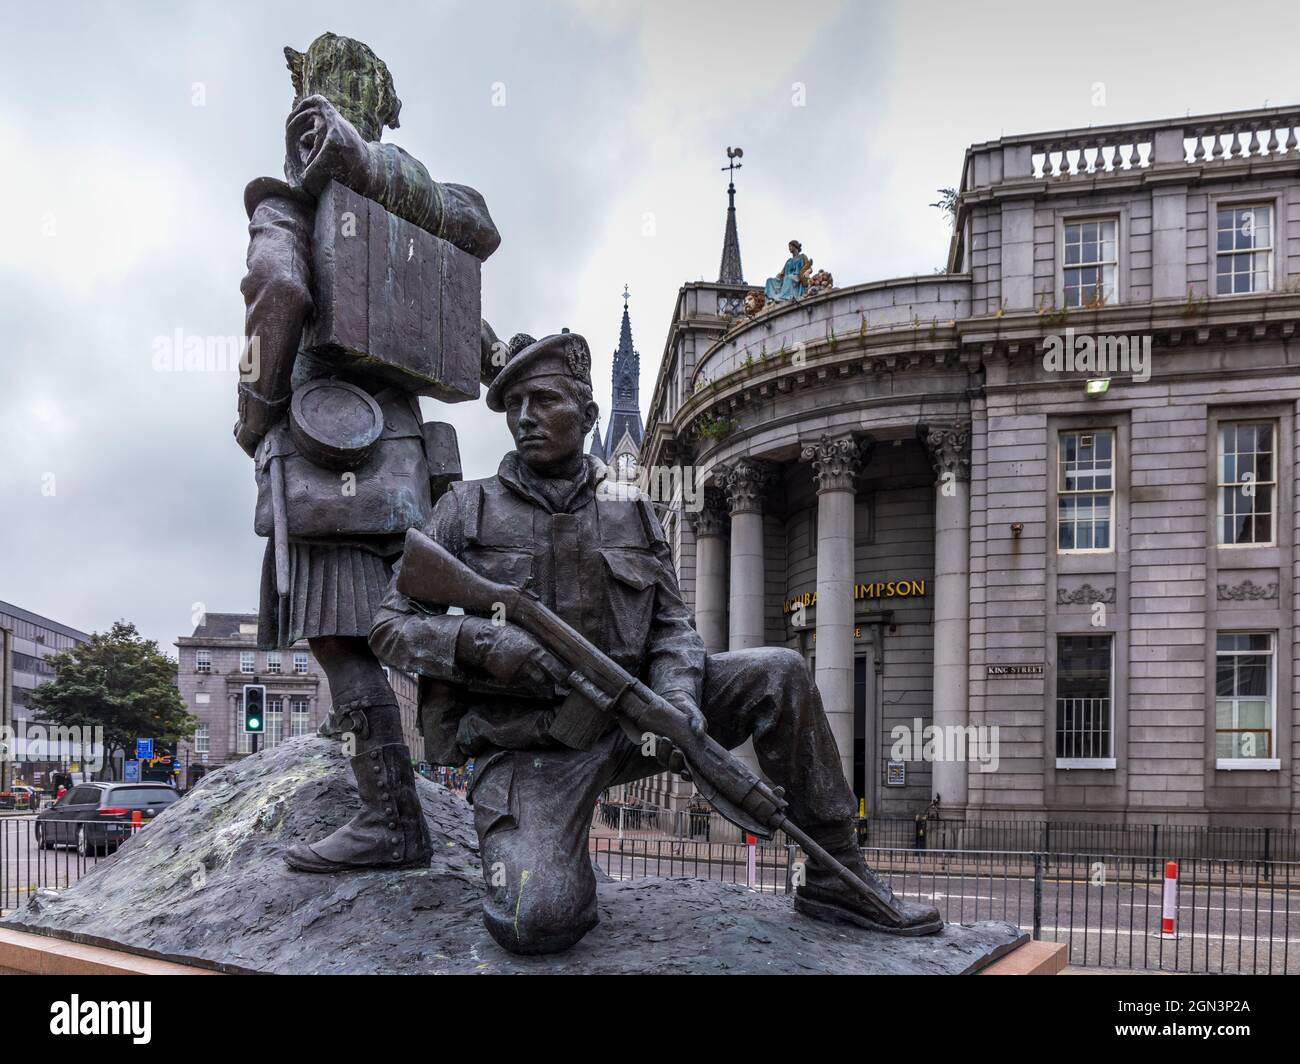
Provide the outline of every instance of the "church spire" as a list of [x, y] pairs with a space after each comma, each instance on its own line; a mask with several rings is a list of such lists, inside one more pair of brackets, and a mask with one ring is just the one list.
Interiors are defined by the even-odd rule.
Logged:
[[626, 283], [623, 294], [624, 306], [621, 324], [619, 345], [615, 356], [616, 366], [620, 360], [625, 360], [629, 358], [639, 358], [634, 350], [632, 340], [628, 302], [630, 294]]
[[743, 149], [727, 147], [729, 166], [720, 169], [729, 172], [728, 198], [729, 202], [726, 221], [718, 284], [741, 285], [745, 284], [743, 274], [736, 221], [735, 202], [734, 170], [743, 166], [735, 160], [743, 157]]
[[639, 353], [634, 349], [628, 306], [630, 294], [625, 284], [623, 295], [624, 305], [621, 323], [619, 343], [613, 358], [613, 389], [611, 409], [603, 445], [605, 462], [615, 462], [618, 446], [626, 433], [634, 447], [639, 447], [643, 437], [643, 425], [639, 408]]

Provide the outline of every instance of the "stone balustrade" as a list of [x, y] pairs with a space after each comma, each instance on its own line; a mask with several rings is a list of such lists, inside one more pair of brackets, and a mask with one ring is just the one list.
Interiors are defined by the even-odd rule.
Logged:
[[962, 185], [963, 193], [1008, 183], [1063, 180], [1083, 176], [1092, 179], [1119, 176], [1156, 167], [1201, 165], [1294, 156], [1300, 146], [1300, 108], [1291, 107], [1254, 110], [1145, 123], [1132, 123], [1012, 137], [977, 145], [968, 150]]

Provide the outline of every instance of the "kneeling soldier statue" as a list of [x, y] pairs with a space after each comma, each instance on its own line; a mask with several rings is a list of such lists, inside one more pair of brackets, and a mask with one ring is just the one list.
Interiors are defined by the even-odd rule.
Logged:
[[[664, 534], [647, 498], [631, 486], [610, 486], [602, 463], [582, 451], [599, 410], [592, 399], [589, 348], [581, 336], [562, 332], [523, 347], [499, 372], [486, 395], [490, 409], [505, 413], [517, 450], [506, 455], [495, 477], [451, 485], [422, 531], [407, 533], [406, 548], [371, 631], [370, 643], [380, 660], [420, 675], [426, 757], [439, 764], [477, 763], [471, 794], [488, 892], [484, 902], [485, 925], [498, 943], [515, 953], [551, 953], [572, 946], [597, 923], [596, 884], [586, 842], [595, 802], [605, 788], [685, 766], [710, 802], [744, 827], [787, 830], [811, 856], [794, 905], [809, 916], [900, 934], [927, 934], [943, 927], [936, 909], [899, 900], [867, 867], [855, 842], [854, 803], [816, 687], [800, 655], [788, 649], [764, 648], [707, 655], [680, 592]], [[769, 786], [725, 752], [752, 738]]]

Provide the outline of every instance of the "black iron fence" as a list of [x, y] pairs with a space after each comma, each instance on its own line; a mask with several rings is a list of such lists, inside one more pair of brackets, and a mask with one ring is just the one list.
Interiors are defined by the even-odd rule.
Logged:
[[[859, 845], [877, 848], [1030, 852], [1049, 854], [1099, 853], [1157, 860], [1203, 858], [1207, 859], [1300, 862], [1300, 829], [1286, 828], [1142, 824], [1112, 825], [1088, 822], [1054, 822], [1043, 820], [948, 820], [932, 817], [870, 817], [858, 821]], [[689, 839], [702, 842], [743, 843], [740, 831], [708, 808], [673, 811], [638, 802], [603, 801], [598, 804], [592, 827], [601, 833], [618, 833], [631, 837]], [[780, 833], [772, 840], [758, 840], [758, 846], [783, 848], [791, 841]]]
[[[1162, 931], [1165, 863], [1141, 856], [870, 848], [863, 851], [868, 861], [901, 897], [933, 903], [949, 923], [1001, 920], [1016, 924], [1036, 939], [1067, 944], [1068, 963], [1076, 966], [1192, 973], [1286, 974], [1300, 971], [1300, 863], [1190, 858], [1178, 861], [1175, 932], [1167, 937]], [[794, 846], [763, 846], [591, 835], [589, 845], [595, 865], [616, 880], [653, 876], [687, 876], [743, 884], [763, 893], [790, 893], [796, 887], [802, 858]]]
[[859, 836], [865, 845], [892, 848], [902, 847], [941, 850], [985, 850], [1040, 852], [1048, 854], [1098, 853], [1158, 859], [1207, 859], [1272, 862], [1300, 862], [1300, 830], [1289, 828], [1252, 827], [1216, 827], [1199, 825], [1111, 824], [1033, 820], [956, 821], [937, 818], [869, 818]]
[[30, 816], [0, 816], [0, 916], [23, 905], [34, 891], [43, 888], [62, 889], [74, 883], [91, 867], [110, 853], [136, 829], [129, 823], [109, 825], [92, 824], [84, 821], [40, 819]]
[[[1005, 919], [1041, 940], [1066, 943], [1071, 965], [1181, 972], [1283, 974], [1300, 971], [1300, 863], [1271, 856], [1235, 858], [1177, 857], [1173, 852], [1128, 854], [966, 850], [872, 845], [863, 850], [868, 861], [900, 896], [934, 903], [949, 923]], [[762, 846], [687, 838], [635, 836], [623, 812], [624, 838], [606, 825], [609, 807], [600, 809], [588, 843], [595, 864], [611, 877], [682, 876], [737, 883], [765, 893], [788, 894], [797, 886], [804, 858], [795, 846], [774, 841]], [[79, 835], [75, 821], [53, 826], [49, 820], [0, 816], [0, 915], [23, 905], [37, 888], [66, 888], [107, 855], [109, 844]], [[1178, 881], [1174, 936], [1162, 934], [1165, 861], [1176, 859]]]

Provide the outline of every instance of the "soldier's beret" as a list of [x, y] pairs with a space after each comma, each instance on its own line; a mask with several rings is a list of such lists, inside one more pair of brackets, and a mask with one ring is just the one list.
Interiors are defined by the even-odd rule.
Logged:
[[535, 341], [513, 355], [491, 383], [486, 394], [487, 405], [492, 411], [505, 412], [504, 397], [506, 389], [521, 381], [540, 376], [563, 375], [590, 386], [591, 353], [586, 340], [577, 333], [563, 332]]

